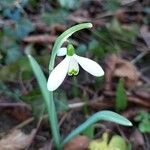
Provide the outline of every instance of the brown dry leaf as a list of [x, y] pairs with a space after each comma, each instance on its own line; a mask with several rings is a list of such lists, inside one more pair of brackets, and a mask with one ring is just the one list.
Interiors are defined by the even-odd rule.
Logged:
[[129, 86], [135, 85], [138, 80], [138, 74], [136, 68], [129, 62], [120, 58], [118, 58], [116, 64], [116, 68], [114, 72], [114, 76], [121, 77], [125, 78], [126, 82], [126, 85]]
[[66, 30], [66, 26], [61, 24], [53, 24], [52, 26], [51, 24], [50, 30], [52, 35], [56, 35], [58, 32], [62, 32]]
[[27, 43], [32, 43], [45, 44], [54, 42], [56, 38], [56, 36], [52, 35], [32, 35], [34, 36], [29, 36], [24, 38], [23, 41]]
[[81, 9], [76, 11], [75, 12], [70, 15], [69, 14], [68, 20], [73, 21], [78, 23], [85, 22], [90, 20], [89, 17], [88, 11], [86, 10]]
[[34, 133], [34, 129], [31, 133], [32, 134], [27, 135], [22, 132], [21, 130], [14, 130], [6, 136], [0, 140], [0, 150], [21, 150], [26, 148], [30, 143], [32, 139]]
[[10, 108], [6, 109], [6, 113], [20, 122], [24, 121], [30, 117], [31, 117], [31, 111], [28, 109], [24, 107], [16, 107], [14, 108]]
[[139, 77], [137, 70], [134, 65], [130, 63], [130, 62], [119, 57], [115, 55], [111, 55], [106, 61], [106, 66], [107, 64], [106, 69], [106, 82], [112, 82], [113, 77], [115, 77], [124, 78], [126, 86], [129, 87], [131, 87], [137, 85], [137, 84]]
[[105, 71], [105, 82], [106, 82], [105, 86], [105, 90], [107, 91], [111, 91], [112, 87], [112, 82], [113, 74], [112, 74], [115, 68], [116, 64], [116, 57], [118, 56], [114, 55], [109, 56], [107, 59], [106, 57], [105, 64], [106, 64]]
[[87, 150], [88, 148], [89, 143], [89, 139], [85, 136], [80, 136], [80, 135], [76, 137], [69, 142], [65, 145], [63, 150]]
[[128, 17], [125, 11], [125, 9], [118, 9], [115, 14], [116, 19], [121, 23], [127, 23], [128, 21]]

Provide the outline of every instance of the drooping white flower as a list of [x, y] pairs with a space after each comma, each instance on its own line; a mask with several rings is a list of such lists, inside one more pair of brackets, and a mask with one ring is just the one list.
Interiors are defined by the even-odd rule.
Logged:
[[73, 45], [69, 44], [67, 47], [68, 48], [63, 47], [58, 50], [57, 55], [58, 56], [66, 56], [63, 61], [56, 66], [52, 71], [49, 76], [47, 84], [47, 87], [49, 91], [53, 91], [57, 89], [61, 84], [64, 80], [67, 74], [70, 76], [75, 75], [77, 75], [79, 72], [79, 65], [86, 71], [94, 76], [99, 77], [104, 75], [104, 71], [103, 70], [100, 66], [99, 64], [92, 60], [84, 57], [79, 56], [75, 54]]

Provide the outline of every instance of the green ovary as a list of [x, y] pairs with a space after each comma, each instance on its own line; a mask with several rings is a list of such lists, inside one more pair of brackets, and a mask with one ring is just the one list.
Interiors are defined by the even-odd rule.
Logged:
[[78, 71], [73, 69], [74, 70], [69, 71], [68, 74], [70, 76], [79, 74], [78, 73]]
[[73, 56], [75, 53], [74, 48], [72, 44], [68, 44], [67, 49], [67, 55], [69, 56]]

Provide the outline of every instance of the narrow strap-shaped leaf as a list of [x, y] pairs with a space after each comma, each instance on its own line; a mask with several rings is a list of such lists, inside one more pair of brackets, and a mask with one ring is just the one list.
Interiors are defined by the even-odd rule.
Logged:
[[126, 92], [124, 86], [124, 80], [123, 79], [119, 79], [119, 81], [117, 85], [116, 96], [115, 106], [117, 111], [119, 111], [124, 110], [127, 106], [128, 100], [127, 102], [127, 97]]
[[41, 68], [35, 59], [30, 55], [28, 55], [28, 56], [30, 63], [30, 64], [35, 75], [37, 80], [40, 87], [40, 89], [44, 98], [44, 99], [46, 102], [47, 104], [50, 99], [50, 93], [47, 89], [46, 86], [47, 88], [46, 84], [47, 86], [47, 82], [42, 70], [41, 69]]
[[55, 107], [53, 99], [53, 93], [48, 91], [47, 88], [47, 83], [46, 78], [42, 70], [41, 69], [41, 68], [37, 62], [31, 55], [27, 55], [29, 59], [32, 69], [35, 75], [37, 80], [42, 94], [46, 104], [48, 110], [49, 120], [51, 125], [51, 129], [54, 140], [55, 143], [57, 148], [59, 149], [60, 145], [60, 135], [59, 131], [57, 118], [56, 113]]
[[114, 112], [110, 111], [101, 111], [96, 113], [87, 120], [73, 131], [66, 137], [62, 143], [62, 145], [66, 144], [68, 142], [73, 138], [84, 131], [87, 128], [97, 122], [101, 120], [105, 121], [109, 121], [120, 124], [121, 125], [128, 126], [132, 126], [132, 124], [129, 120], [122, 116]]
[[87, 28], [91, 28], [92, 26], [92, 24], [90, 23], [81, 23], [83, 24], [79, 24], [72, 27], [67, 30], [60, 35], [56, 40], [52, 50], [52, 53], [49, 66], [49, 70], [51, 71], [54, 67], [54, 63], [57, 52], [57, 51], [67, 39], [69, 37], [74, 33], [80, 30]]

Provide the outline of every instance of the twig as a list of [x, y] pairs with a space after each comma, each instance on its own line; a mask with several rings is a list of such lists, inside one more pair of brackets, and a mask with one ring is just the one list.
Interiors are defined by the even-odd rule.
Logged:
[[29, 118], [26, 120], [22, 122], [18, 125], [13, 128], [14, 129], [18, 129], [22, 128], [27, 125], [34, 121], [34, 117], [30, 117], [32, 118]]
[[138, 56], [137, 54], [137, 58], [136, 56], [131, 62], [133, 64], [135, 64], [146, 55], [150, 52], [149, 50], [141, 52]]
[[[150, 103], [149, 102], [142, 99], [140, 99], [134, 96], [133, 95], [132, 97], [130, 93], [127, 93], [127, 95], [128, 101], [136, 104], [141, 105], [147, 108], [150, 108]], [[108, 92], [105, 92], [105, 95], [108, 96], [112, 97], [112, 99], [115, 95], [116, 94], [112, 91]]]
[[70, 104], [68, 105], [69, 109], [79, 108], [85, 106], [87, 104], [84, 102], [78, 102], [80, 103], [76, 103]]
[[1, 108], [5, 107], [3, 108], [8, 107], [26, 107], [31, 110], [31, 107], [28, 105], [24, 103], [0, 103], [0, 108]]
[[61, 119], [59, 122], [59, 127], [62, 125], [68, 115], [68, 113], [70, 114], [71, 112], [70, 110], [70, 112], [66, 113]]
[[96, 97], [98, 98], [90, 100], [87, 102], [81, 102], [70, 104], [67, 106], [71, 109], [75, 109], [83, 107], [86, 105], [91, 107], [95, 107], [100, 109], [101, 108], [111, 108], [113, 106], [112, 102], [111, 104], [109, 100], [109, 102], [104, 100], [104, 97], [103, 96], [99, 96], [101, 97]]
[[128, 5], [137, 1], [138, 0], [122, 0], [121, 5], [123, 6]]
[[146, 107], [150, 108], [150, 104], [149, 101], [145, 101], [138, 98], [132, 96], [128, 96], [128, 101], [142, 105]]

